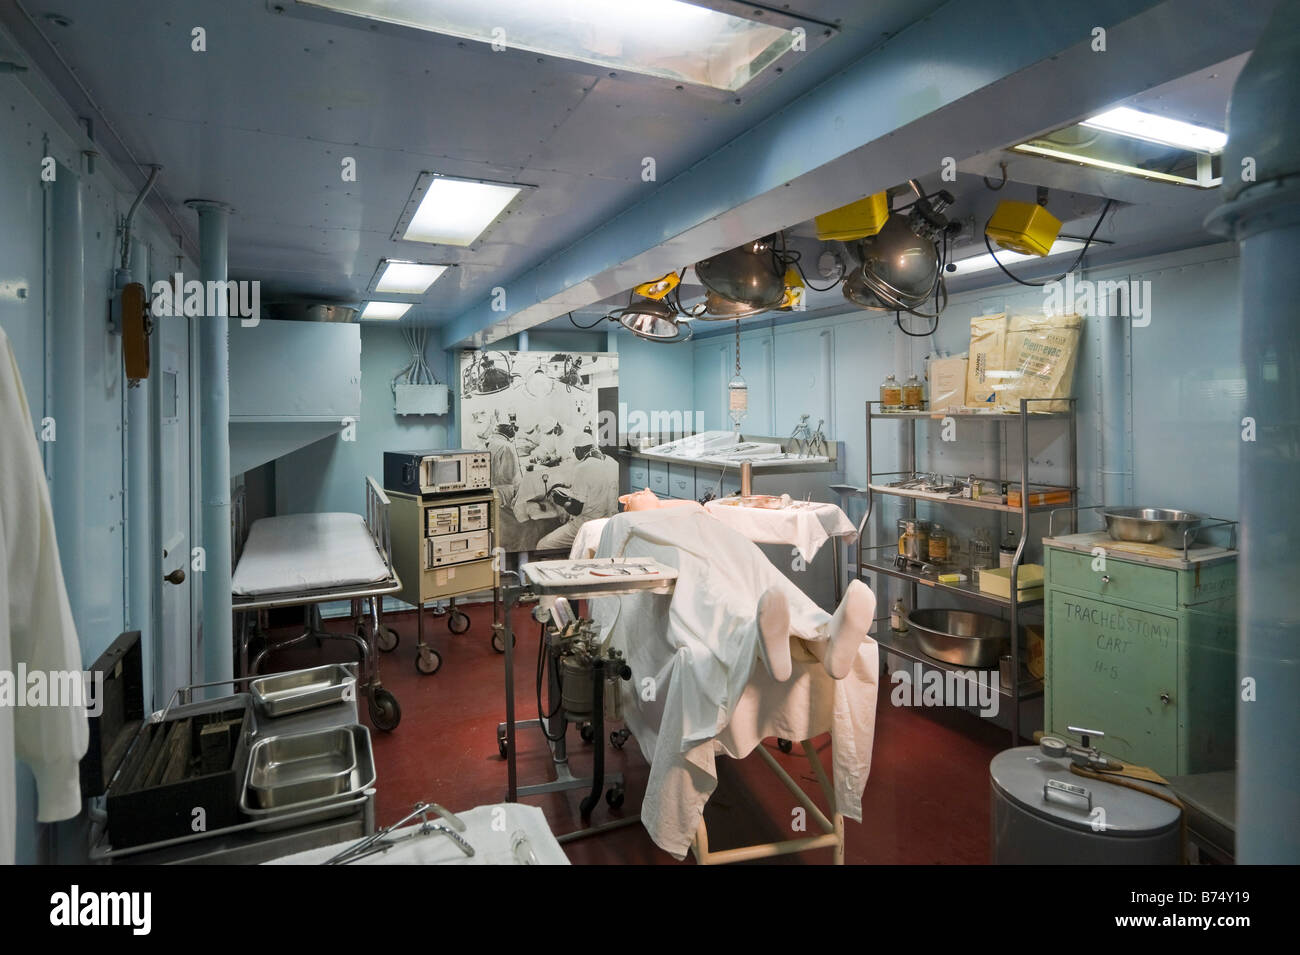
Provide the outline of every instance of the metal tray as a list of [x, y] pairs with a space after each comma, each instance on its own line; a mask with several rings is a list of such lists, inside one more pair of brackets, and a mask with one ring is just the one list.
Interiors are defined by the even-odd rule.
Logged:
[[[250, 797], [250, 786], [246, 782], [240, 799], [240, 810], [251, 820], [264, 823], [256, 827], [260, 831], [271, 831], [303, 825], [350, 813], [356, 810], [356, 798], [374, 785], [377, 777], [370, 735], [367, 728], [359, 724], [342, 728], [351, 734], [356, 754], [355, 766], [347, 778], [345, 787], [339, 794], [282, 803], [275, 808], [264, 808], [255, 804]], [[249, 778], [254, 761], [249, 757]]]
[[347, 667], [339, 664], [330, 664], [322, 666], [261, 677], [250, 682], [250, 691], [260, 712], [271, 718], [283, 716], [355, 698], [356, 677]]
[[349, 727], [336, 727], [328, 730], [291, 735], [269, 737], [255, 743], [250, 755], [247, 789], [252, 804], [263, 809], [276, 809], [314, 799], [338, 796], [348, 789], [352, 772], [357, 768], [356, 742]]

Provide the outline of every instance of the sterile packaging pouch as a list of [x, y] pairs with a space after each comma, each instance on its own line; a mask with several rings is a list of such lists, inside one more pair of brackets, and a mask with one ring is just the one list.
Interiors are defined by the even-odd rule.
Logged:
[[965, 393], [965, 407], [970, 408], [992, 410], [997, 407], [997, 387], [1001, 382], [1000, 375], [1005, 367], [1004, 358], [1007, 325], [1005, 312], [973, 317], [970, 321], [970, 340]]
[[[1079, 342], [1083, 321], [1075, 314], [1045, 316], [1039, 312], [1013, 316], [1009, 321], [1005, 344], [1004, 367], [1007, 375], [995, 384], [998, 408], [1019, 412], [1021, 399], [1065, 399], [1071, 397]], [[1065, 412], [1070, 408], [1065, 400], [1039, 400], [1028, 406], [1031, 412]]]
[[929, 382], [929, 409], [937, 411], [962, 408], [965, 404], [968, 369], [968, 359], [964, 356], [959, 357], [939, 358], [930, 360], [927, 371]]

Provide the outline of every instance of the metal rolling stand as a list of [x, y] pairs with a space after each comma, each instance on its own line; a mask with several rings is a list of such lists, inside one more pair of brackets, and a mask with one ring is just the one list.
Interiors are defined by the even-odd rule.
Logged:
[[[590, 789], [580, 806], [582, 817], [587, 820], [600, 799], [605, 782], [603, 700], [606, 660], [597, 660], [594, 665], [592, 713], [593, 739], [595, 746], [592, 777], [574, 777], [568, 766], [565, 733], [568, 724], [561, 706], [549, 719], [515, 720], [514, 680], [514, 639], [511, 616], [518, 603], [549, 597], [576, 600], [635, 593], [671, 594], [677, 571], [652, 560], [577, 561], [583, 565], [631, 563], [640, 566], [656, 566], [655, 576], [615, 577], [597, 583], [589, 579], [567, 579], [556, 572], [556, 568], [570, 568], [575, 561], [547, 561], [527, 563], [520, 572], [507, 572], [517, 580], [515, 585], [499, 587], [494, 596], [494, 630], [505, 650], [506, 719], [497, 726], [498, 749], [507, 764], [507, 802], [517, 802], [519, 797], [578, 789]], [[516, 761], [518, 728], [542, 728], [551, 750], [556, 774], [554, 781], [518, 786]], [[637, 821], [637, 816], [565, 835], [561, 842]], [[605, 796], [612, 809], [622, 804], [621, 773], [609, 777], [614, 784]], [[559, 689], [552, 666], [548, 688], [549, 706], [555, 711]], [[553, 732], [551, 725], [558, 722], [560, 733]]]

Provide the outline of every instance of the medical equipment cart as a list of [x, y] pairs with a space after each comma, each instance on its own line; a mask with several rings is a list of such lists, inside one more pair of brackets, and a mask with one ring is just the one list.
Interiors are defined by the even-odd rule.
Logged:
[[[516, 722], [514, 691], [514, 639], [510, 615], [521, 601], [539, 600], [539, 612], [548, 613], [558, 599], [573, 600], [637, 593], [670, 594], [675, 586], [677, 570], [650, 559], [601, 558], [585, 560], [551, 560], [526, 563], [515, 575], [518, 583], [496, 591], [497, 620], [494, 624], [505, 653], [506, 719], [497, 728], [498, 749], [507, 762], [507, 802], [516, 802], [519, 797], [575, 789], [591, 789], [579, 806], [583, 819], [588, 818], [600, 798], [604, 783], [604, 697], [607, 666], [618, 666], [618, 661], [601, 657], [594, 661], [591, 738], [596, 744], [591, 778], [575, 778], [568, 769], [566, 742], [563, 731], [566, 721], [562, 708], [557, 710], [556, 700], [548, 701], [554, 713], [550, 718]], [[518, 727], [542, 729], [550, 746], [556, 771], [555, 781], [519, 787], [517, 782], [516, 737]], [[611, 789], [604, 795], [611, 808], [618, 808], [623, 799], [621, 774], [610, 777]], [[638, 821], [637, 816], [566, 835], [560, 842]], [[551, 733], [553, 721], [562, 729], [557, 737]]]
[[[139, 632], [123, 633], [93, 666], [104, 678], [104, 711], [91, 719], [89, 747], [81, 765], [81, 791], [90, 803], [89, 861], [118, 864], [255, 864], [285, 855], [363, 837], [375, 831], [375, 770], [368, 732], [358, 723], [357, 680], [351, 666], [333, 665], [264, 677], [250, 675], [216, 683], [178, 688], [165, 708], [149, 715], [144, 709], [142, 657]], [[325, 733], [350, 729], [359, 741], [349, 784], [332, 796], [282, 804], [275, 808], [245, 809], [251, 755], [259, 743]], [[284, 692], [271, 702], [260, 697], [258, 683], [295, 681], [303, 684], [294, 702]], [[194, 739], [197, 752], [181, 753], [175, 742]], [[213, 745], [206, 728], [218, 729], [222, 746]], [[235, 687], [234, 694], [211, 696], [216, 687]], [[324, 671], [344, 676], [325, 686]]]
[[[415, 495], [388, 490], [392, 503], [393, 562], [404, 585], [396, 597], [416, 607], [417, 631], [416, 666], [421, 674], [436, 674], [442, 663], [441, 655], [424, 641], [424, 607], [430, 601], [449, 599], [448, 628], [452, 634], [463, 634], [470, 628], [469, 616], [455, 607], [455, 598], [477, 593], [494, 592], [498, 586], [500, 560], [496, 555], [496, 530], [499, 520], [496, 494], [490, 489], [460, 493]], [[379, 647], [387, 652], [397, 648], [398, 634], [386, 628], [380, 635]], [[504, 649], [494, 631], [493, 646], [501, 653]]]

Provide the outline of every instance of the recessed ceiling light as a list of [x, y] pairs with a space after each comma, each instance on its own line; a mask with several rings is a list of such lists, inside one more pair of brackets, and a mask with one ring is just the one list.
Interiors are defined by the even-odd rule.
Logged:
[[414, 262], [386, 259], [381, 261], [372, 290], [381, 293], [416, 295], [422, 295], [447, 269], [448, 265], [414, 263]]
[[[559, 6], [534, 0], [296, 0], [303, 5], [491, 44], [494, 50], [515, 49], [730, 91], [737, 91], [792, 48], [796, 33], [777, 24], [742, 17], [681, 0], [568, 0]], [[772, 19], [773, 13], [752, 9], [752, 13]]]
[[361, 320], [397, 320], [403, 317], [408, 310], [412, 307], [410, 303], [387, 302], [381, 301], [373, 301], [366, 304], [361, 314]]
[[530, 186], [445, 176], [432, 173], [421, 173], [399, 220], [393, 239], [471, 248], [484, 234]]
[[1104, 130], [1140, 140], [1198, 152], [1213, 153], [1221, 152], [1226, 144], [1227, 134], [1218, 130], [1127, 107], [1118, 107], [1083, 121], [1081, 125], [1091, 128]]
[[1029, 260], [1041, 261], [1046, 258], [1081, 249], [1085, 244], [1084, 240], [1071, 238], [1058, 238], [1051, 247], [1047, 255], [1042, 257], [1000, 249], [997, 253], [997, 262], [988, 252], [953, 261], [954, 270], [951, 274], [959, 277], [998, 267], [999, 262], [1003, 265], [1008, 265]]

